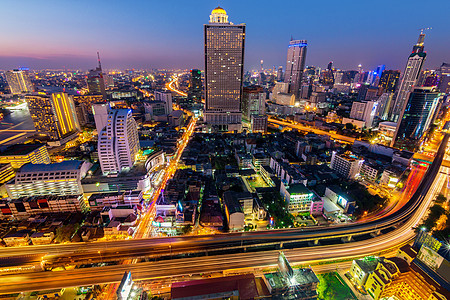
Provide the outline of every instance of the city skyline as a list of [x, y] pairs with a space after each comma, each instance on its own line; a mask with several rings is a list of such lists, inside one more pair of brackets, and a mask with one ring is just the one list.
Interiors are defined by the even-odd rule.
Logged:
[[[434, 10], [420, 10], [421, 16], [417, 16], [418, 1], [389, 3], [385, 1], [379, 1], [377, 6], [363, 3], [356, 6], [343, 5], [330, 1], [319, 7], [312, 4], [295, 4], [287, 11], [284, 6], [274, 6], [269, 2], [245, 3], [232, 0], [219, 2], [197, 1], [195, 5], [179, 2], [175, 7], [160, 3], [148, 3], [139, 1], [133, 6], [125, 4], [100, 2], [93, 4], [83, 1], [55, 6], [49, 1], [38, 4], [28, 0], [25, 5], [7, 1], [3, 5], [6, 11], [21, 11], [21, 17], [28, 21], [19, 23], [15, 17], [7, 15], [0, 22], [6, 30], [0, 51], [0, 65], [3, 70], [24, 66], [34, 69], [50, 68], [89, 69], [96, 63], [95, 51], [100, 51], [106, 69], [121, 68], [179, 68], [183, 69], [204, 68], [202, 57], [202, 26], [206, 15], [219, 4], [227, 10], [235, 23], [247, 23], [246, 70], [258, 69], [262, 58], [266, 69], [285, 64], [286, 46], [291, 37], [309, 40], [306, 64], [325, 68], [329, 61], [333, 61], [336, 68], [355, 69], [360, 62], [365, 70], [370, 70], [383, 63], [389, 69], [403, 69], [405, 62], [404, 53], [410, 50], [411, 41], [415, 40], [420, 28], [427, 27], [433, 28], [427, 35], [426, 44], [429, 58], [424, 69], [436, 68], [443, 62], [450, 60], [448, 50], [450, 41], [447, 37], [448, 20], [436, 17]], [[434, 1], [430, 5], [444, 10], [449, 4], [443, 1]], [[187, 45], [181, 53], [175, 46], [180, 43]], [[299, 9], [303, 13], [298, 17]], [[7, 25], [15, 23], [13, 27]]]

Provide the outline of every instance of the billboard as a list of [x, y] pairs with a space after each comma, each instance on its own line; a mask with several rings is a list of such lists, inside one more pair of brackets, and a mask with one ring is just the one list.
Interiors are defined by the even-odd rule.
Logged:
[[429, 267], [435, 271], [440, 267], [444, 259], [443, 257], [433, 250], [427, 246], [426, 245], [422, 245], [417, 256], [418, 259], [424, 263]]

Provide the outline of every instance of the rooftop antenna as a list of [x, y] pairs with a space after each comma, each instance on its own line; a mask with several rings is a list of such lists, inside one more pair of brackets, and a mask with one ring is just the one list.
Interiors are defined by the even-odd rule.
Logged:
[[100, 58], [99, 51], [97, 51], [98, 60], [98, 64], [101, 71], [102, 70]]
[[426, 28], [421, 28], [420, 30], [422, 35], [423, 33], [424, 35], [424, 31], [431, 30], [432, 28], [433, 27], [430, 27]]

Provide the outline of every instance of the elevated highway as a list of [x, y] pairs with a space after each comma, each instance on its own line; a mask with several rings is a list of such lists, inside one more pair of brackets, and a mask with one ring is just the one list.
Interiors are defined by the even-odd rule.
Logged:
[[[177, 249], [193, 249], [201, 247], [223, 247], [239, 241], [243, 246], [261, 243], [270, 243], [275, 242], [281, 245], [292, 240], [311, 241], [334, 238], [341, 236], [351, 237], [360, 234], [375, 233], [394, 226], [396, 229], [363, 241], [351, 242], [338, 245], [320, 246], [284, 250], [289, 260], [295, 263], [311, 264], [318, 260], [327, 260], [346, 259], [373, 254], [381, 254], [412, 240], [415, 235], [414, 229], [426, 212], [429, 205], [446, 180], [448, 170], [444, 167], [444, 172], [439, 172], [449, 138], [447, 133], [442, 141], [433, 163], [428, 170], [417, 190], [406, 205], [393, 214], [383, 218], [363, 224], [359, 223], [347, 226], [315, 228], [311, 230], [288, 230], [222, 235], [133, 240], [116, 242], [109, 244], [116, 252], [123, 251], [129, 251], [138, 245], [142, 247], [146, 242], [148, 247], [156, 251], [162, 251], [171, 254]], [[273, 265], [276, 261], [277, 250], [270, 251], [250, 252], [235, 254], [227, 254], [139, 263], [131, 265], [122, 265], [91, 268], [57, 272], [38, 272], [26, 274], [10, 275], [1, 275], [0, 288], [0, 293], [6, 293], [104, 283], [119, 281], [125, 270], [130, 270], [136, 280], [210, 272], [216, 272], [234, 268], [265, 267]], [[79, 251], [85, 247], [85, 255], [92, 255], [92, 250], [101, 247], [106, 247], [109, 243], [94, 243], [81, 245], [52, 245], [52, 251], [71, 253], [75, 248]], [[14, 249], [5, 248], [0, 250], [1, 255], [14, 255]], [[34, 246], [34, 249], [46, 254], [49, 248]], [[30, 247], [23, 247], [15, 250], [25, 251]]]

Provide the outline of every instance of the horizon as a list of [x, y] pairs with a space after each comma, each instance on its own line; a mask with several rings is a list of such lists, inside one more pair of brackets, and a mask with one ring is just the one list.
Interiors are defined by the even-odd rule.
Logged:
[[[72, 3], [60, 3], [56, 6], [50, 0], [39, 4], [31, 0], [20, 2], [6, 0], [3, 11], [20, 11], [23, 22], [12, 14], [6, 14], [0, 23], [6, 29], [0, 50], [0, 69], [13, 69], [22, 66], [35, 70], [88, 70], [96, 66], [97, 61], [96, 52], [99, 51], [105, 70], [126, 69], [148, 70], [153, 69], [204, 69], [203, 54], [203, 25], [208, 22], [210, 12], [219, 4], [204, 0], [198, 0], [195, 4], [182, 2], [175, 5], [166, 3], [151, 3], [141, 0], [137, 0], [133, 5], [121, 2], [113, 3], [104, 0], [93, 3], [83, 0]], [[264, 60], [264, 69], [281, 66], [285, 68], [287, 48], [291, 36], [297, 39], [304, 39], [308, 41], [306, 65], [324, 68], [332, 60], [336, 69], [354, 70], [361, 63], [364, 70], [372, 70], [383, 63], [387, 69], [403, 70], [412, 47], [416, 42], [421, 28], [432, 27], [431, 31], [426, 31], [425, 50], [428, 54], [425, 69], [436, 69], [444, 62], [450, 62], [450, 41], [446, 29], [450, 27], [450, 20], [436, 17], [434, 10], [423, 10], [419, 19], [416, 6], [423, 2], [402, 0], [392, 3], [387, 0], [379, 0], [377, 6], [367, 3], [348, 5], [328, 0], [320, 6], [308, 3], [293, 3], [288, 11], [283, 5], [274, 6], [267, 0], [259, 1], [257, 6], [250, 3], [233, 0], [221, 0], [220, 4], [228, 13], [230, 22], [247, 24], [245, 59], [244, 69], [248, 71], [259, 69], [260, 60]], [[449, 1], [431, 1], [430, 6], [437, 6], [444, 11], [450, 7]]]

